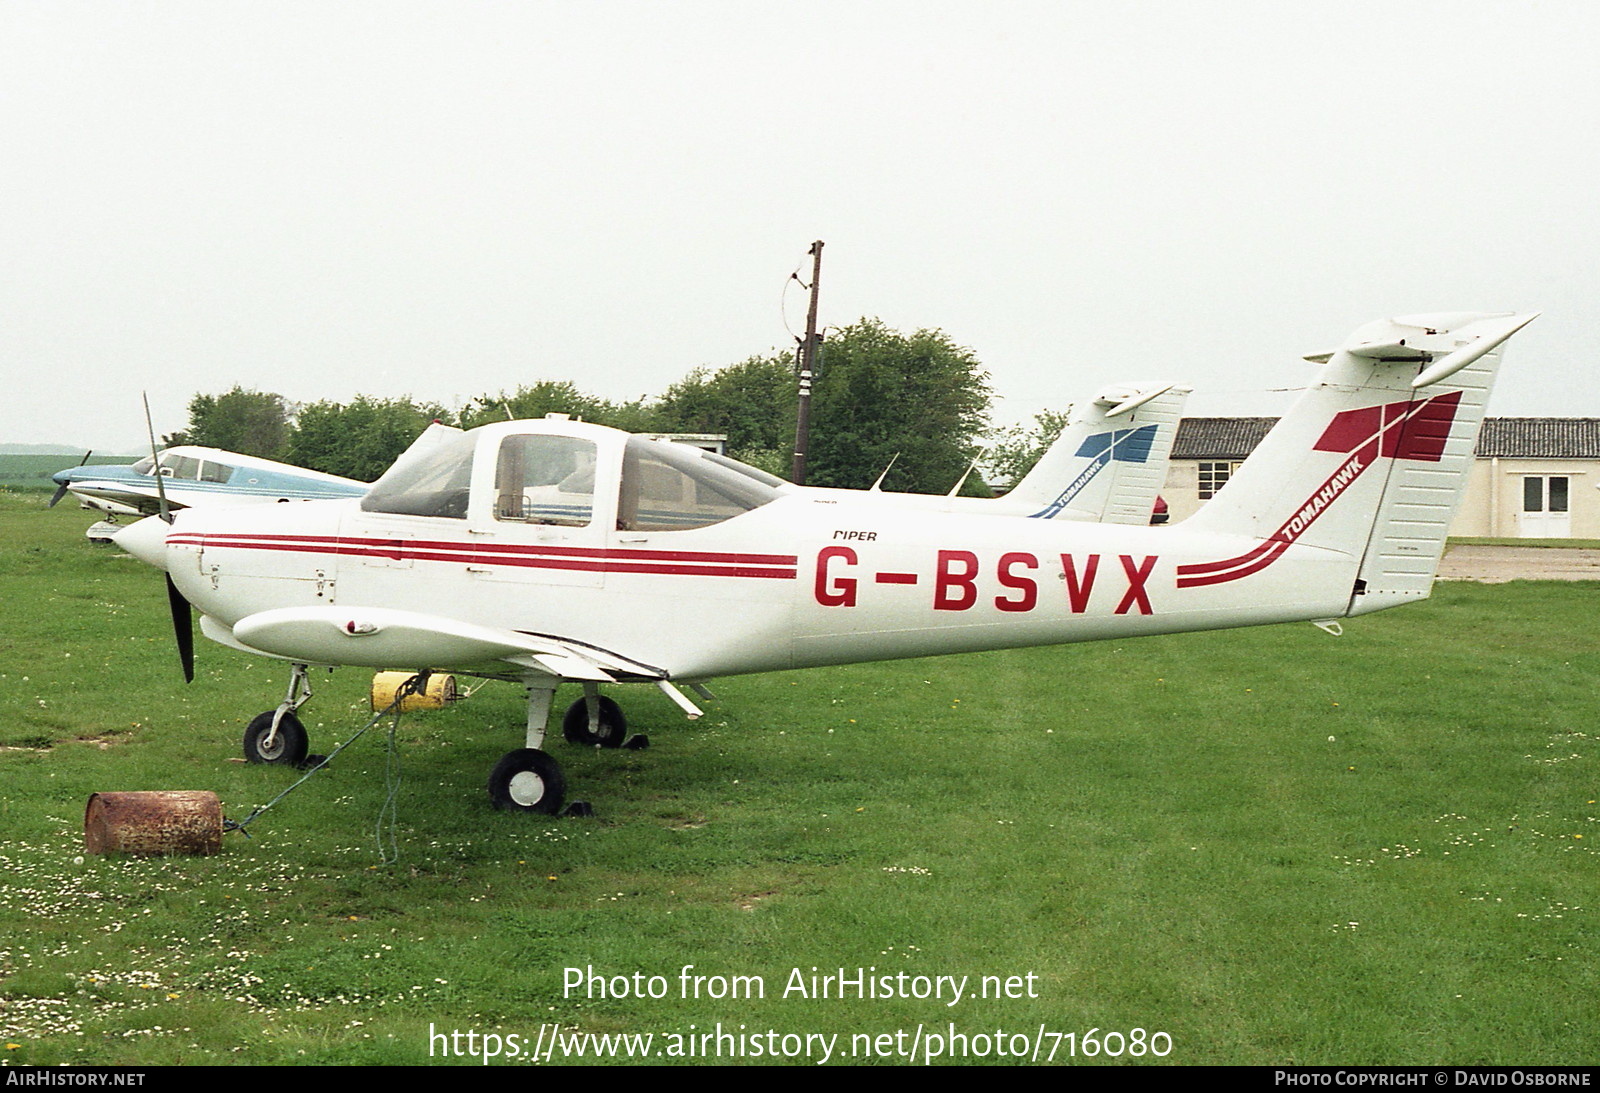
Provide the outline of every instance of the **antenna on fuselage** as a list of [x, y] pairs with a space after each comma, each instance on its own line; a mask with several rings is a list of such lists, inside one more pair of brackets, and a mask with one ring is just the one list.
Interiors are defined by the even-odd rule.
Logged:
[[869, 492], [881, 492], [882, 485], [887, 475], [897, 460], [900, 453], [896, 452], [891, 458], [872, 486]]
[[965, 483], [977, 466], [979, 462], [990, 449], [986, 446], [979, 451], [947, 495], [952, 498], [958, 495]]

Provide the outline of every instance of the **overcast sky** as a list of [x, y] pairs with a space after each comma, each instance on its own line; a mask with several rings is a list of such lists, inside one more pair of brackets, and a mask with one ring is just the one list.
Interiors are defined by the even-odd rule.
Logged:
[[804, 324], [804, 292], [783, 287], [813, 238], [825, 240], [821, 321], [837, 326], [871, 315], [903, 330], [937, 326], [974, 351], [991, 374], [1001, 423], [1074, 401], [1104, 382], [1161, 377], [1196, 387], [1190, 413], [1278, 413], [1312, 367], [1299, 361], [1372, 318], [1430, 310], [1544, 311], [1513, 343], [1491, 414], [1600, 415], [1595, 307], [1599, 297], [1600, 4], [1572, 2], [934, 2], [288, 2], [0, 0], [0, 368], [13, 399], [0, 441], [138, 447], [144, 434], [138, 391], [148, 388], [159, 432], [182, 428], [190, 396], [243, 384], [301, 402], [365, 394], [454, 401], [540, 379], [566, 379], [607, 398], [657, 394], [687, 372], [787, 346]]

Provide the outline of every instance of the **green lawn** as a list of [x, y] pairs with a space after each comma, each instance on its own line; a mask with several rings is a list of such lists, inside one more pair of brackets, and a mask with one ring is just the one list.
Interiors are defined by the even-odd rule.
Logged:
[[[804, 1050], [804, 1034], [834, 1035], [832, 1060], [915, 1044], [968, 1055], [1041, 1046], [1061, 1063], [1088, 1043], [1180, 1063], [1594, 1063], [1600, 825], [1594, 749], [1600, 586], [1580, 583], [1444, 584], [1429, 603], [1350, 621], [1337, 639], [1307, 624], [723, 680], [706, 718], [690, 724], [653, 688], [614, 688], [649, 750], [596, 752], [552, 744], [596, 818], [556, 820], [493, 812], [483, 788], [490, 765], [521, 740], [521, 692], [493, 683], [447, 711], [405, 716], [394, 735], [400, 775], [386, 776], [387, 732], [374, 731], [211, 859], [82, 859], [82, 808], [96, 790], [214, 789], [237, 819], [293, 781], [295, 772], [237, 762], [244, 722], [282, 696], [283, 668], [201, 642], [196, 683], [181, 683], [158, 574], [80, 536], [88, 515], [31, 494], [0, 496], [0, 1051], [10, 1063], [423, 1063], [452, 1046], [528, 1050], [541, 1034], [653, 1034], [650, 1052], [685, 1052], [722, 1026], [724, 1050]], [[365, 722], [365, 676], [349, 669], [321, 677], [304, 717], [321, 752]], [[810, 978], [843, 969], [885, 989], [966, 976], [963, 998], [809, 997]], [[605, 997], [563, 983], [590, 970], [605, 981]], [[760, 982], [762, 998], [711, 996]], [[392, 786], [395, 822], [381, 821]]]
[[1600, 540], [1594, 539], [1566, 538], [1518, 538], [1496, 537], [1451, 537], [1448, 541], [1448, 546], [1474, 545], [1547, 548], [1560, 549], [1600, 549]]
[[[83, 452], [72, 455], [0, 454], [0, 487], [21, 491], [34, 490], [54, 491], [56, 485], [50, 478], [54, 473], [81, 465]], [[138, 456], [104, 455], [91, 457], [89, 465], [126, 465], [135, 461]]]

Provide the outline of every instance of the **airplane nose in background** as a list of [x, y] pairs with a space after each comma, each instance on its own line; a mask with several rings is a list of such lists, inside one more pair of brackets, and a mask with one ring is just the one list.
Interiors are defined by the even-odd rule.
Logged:
[[171, 527], [157, 516], [150, 516], [119, 530], [111, 539], [116, 545], [143, 562], [164, 570], [166, 566], [166, 537]]

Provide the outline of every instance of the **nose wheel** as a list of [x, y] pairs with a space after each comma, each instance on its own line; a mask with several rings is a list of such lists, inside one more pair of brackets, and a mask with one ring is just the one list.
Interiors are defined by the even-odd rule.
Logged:
[[556, 815], [564, 804], [566, 788], [564, 775], [558, 763], [547, 753], [535, 748], [521, 748], [506, 754], [494, 767], [488, 782], [488, 791], [494, 806], [504, 810]]
[[247, 762], [301, 766], [307, 757], [308, 736], [295, 711], [312, 696], [307, 665], [295, 662], [291, 667], [291, 675], [285, 700], [276, 708], [259, 714], [248, 725], [243, 738], [243, 752]]
[[[278, 710], [270, 710], [257, 715], [249, 724], [242, 739], [245, 759], [251, 763], [267, 763], [299, 766], [307, 755], [308, 737], [303, 725], [293, 712], [284, 711], [280, 718]], [[277, 723], [275, 731], [273, 722], [276, 717]]]

